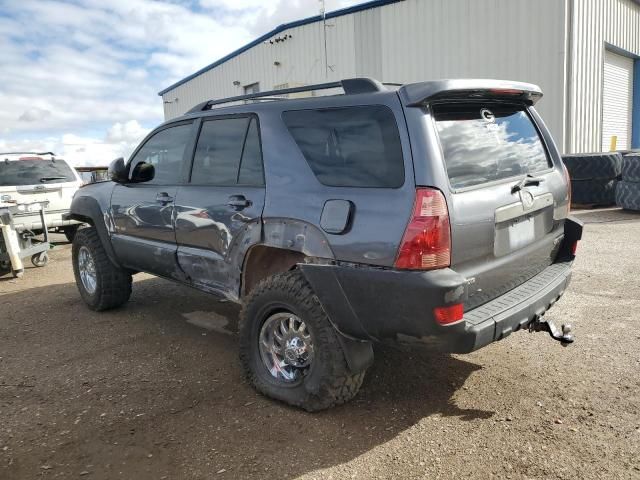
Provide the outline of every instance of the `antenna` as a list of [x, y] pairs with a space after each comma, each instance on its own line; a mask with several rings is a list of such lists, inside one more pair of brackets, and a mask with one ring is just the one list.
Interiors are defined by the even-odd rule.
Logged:
[[326, 11], [325, 0], [319, 0], [320, 4], [320, 13], [322, 17], [323, 21], [323, 30], [324, 52], [325, 74], [325, 78], [328, 79], [328, 71], [329, 69], [328, 64], [327, 41], [327, 32], [326, 15]]

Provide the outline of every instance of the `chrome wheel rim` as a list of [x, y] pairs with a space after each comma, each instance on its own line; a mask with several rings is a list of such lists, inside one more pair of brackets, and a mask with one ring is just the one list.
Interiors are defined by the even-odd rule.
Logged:
[[312, 336], [306, 324], [297, 316], [289, 312], [281, 312], [272, 315], [265, 321], [260, 331], [259, 344], [261, 358], [265, 367], [273, 378], [288, 383], [295, 383], [308, 373], [312, 363], [314, 354]]
[[79, 273], [83, 287], [90, 294], [95, 293], [97, 286], [97, 277], [94, 259], [87, 247], [82, 246], [79, 250], [78, 255], [78, 265]]

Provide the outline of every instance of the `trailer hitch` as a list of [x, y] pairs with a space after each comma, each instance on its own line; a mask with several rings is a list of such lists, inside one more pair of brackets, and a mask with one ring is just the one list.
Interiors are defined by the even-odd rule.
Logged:
[[574, 337], [572, 333], [572, 326], [569, 324], [562, 324], [560, 328], [551, 320], [543, 320], [541, 316], [537, 316], [529, 325], [529, 331], [532, 332], [540, 332], [538, 331], [548, 332], [553, 339], [558, 341], [565, 347], [574, 342]]

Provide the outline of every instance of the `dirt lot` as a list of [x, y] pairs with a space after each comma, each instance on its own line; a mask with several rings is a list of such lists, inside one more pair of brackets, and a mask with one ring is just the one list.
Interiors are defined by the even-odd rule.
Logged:
[[548, 315], [573, 322], [578, 343], [564, 349], [545, 334], [519, 332], [474, 354], [462, 356], [378, 349], [361, 393], [348, 405], [318, 414], [309, 414], [278, 404], [255, 393], [242, 379], [233, 331], [237, 312], [231, 305], [217, 302], [213, 297], [145, 275], [137, 275], [131, 302], [121, 310], [97, 314], [83, 307], [73, 281], [69, 246], [61, 243], [52, 253], [52, 261], [45, 269], [28, 269], [23, 280], [0, 278], [0, 479], [55, 478], [155, 479], [346, 478], [640, 478], [640, 216], [615, 210], [577, 213], [587, 224], [570, 291]]

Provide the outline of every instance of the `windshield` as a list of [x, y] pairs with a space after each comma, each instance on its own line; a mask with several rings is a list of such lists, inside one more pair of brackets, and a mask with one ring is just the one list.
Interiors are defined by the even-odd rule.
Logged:
[[523, 106], [481, 102], [433, 105], [432, 109], [452, 188], [463, 188], [488, 182], [541, 171], [552, 167], [535, 126]]
[[63, 160], [41, 160], [0, 161], [0, 186], [16, 186], [37, 185], [41, 184], [70, 182], [77, 181], [70, 166]]

